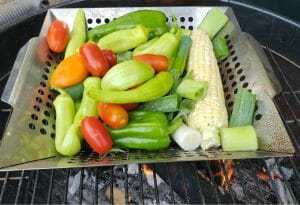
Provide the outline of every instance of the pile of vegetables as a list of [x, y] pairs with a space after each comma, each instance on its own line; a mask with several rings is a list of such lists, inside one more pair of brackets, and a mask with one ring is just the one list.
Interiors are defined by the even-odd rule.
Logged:
[[223, 149], [228, 151], [237, 150], [257, 150], [257, 140], [252, 124], [255, 101], [255, 96], [243, 88], [239, 89], [231, 118], [229, 128], [224, 96], [217, 62], [226, 58], [229, 54], [225, 39], [221, 36], [214, 37], [229, 19], [218, 9], [211, 9], [196, 30], [192, 31], [179, 28], [174, 17], [171, 27], [166, 24], [166, 16], [162, 11], [146, 10], [135, 11], [117, 18], [111, 22], [94, 28], [87, 32], [85, 15], [83, 10], [79, 9], [74, 20], [71, 33], [66, 23], [61, 20], [54, 20], [48, 29], [47, 40], [50, 49], [57, 53], [64, 52], [64, 58], [52, 73], [50, 79], [51, 88], [59, 93], [53, 102], [56, 112], [56, 130], [55, 145], [58, 152], [63, 155], [68, 156], [74, 155], [80, 151], [83, 139], [96, 153], [107, 154], [113, 147], [152, 150], [167, 148], [173, 139], [183, 150], [193, 150], [201, 146], [204, 150], [222, 145]]

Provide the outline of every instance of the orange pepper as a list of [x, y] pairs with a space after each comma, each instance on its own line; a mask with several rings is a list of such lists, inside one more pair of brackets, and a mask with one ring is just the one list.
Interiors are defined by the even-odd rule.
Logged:
[[50, 84], [51, 86], [55, 86], [61, 88], [72, 86], [79, 83], [88, 77], [89, 73], [87, 69], [84, 65], [82, 58], [80, 55], [73, 55], [63, 60], [57, 67], [52, 74], [50, 80]]

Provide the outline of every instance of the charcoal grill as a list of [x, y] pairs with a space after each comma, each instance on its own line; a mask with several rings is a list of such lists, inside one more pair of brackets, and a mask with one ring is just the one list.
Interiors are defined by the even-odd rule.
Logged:
[[[159, 187], [157, 183], [158, 175], [167, 182], [170, 193], [178, 193], [185, 203], [285, 203], [276, 187], [276, 181], [268, 167], [265, 159], [249, 160], [234, 160], [235, 172], [245, 197], [242, 201], [238, 200], [231, 182], [225, 172], [225, 178], [229, 188], [224, 196], [218, 189], [218, 180], [214, 179], [213, 161], [177, 163], [170, 163], [148, 164], [152, 168], [154, 176], [154, 198], [156, 203], [162, 202]], [[79, 186], [77, 190], [78, 194], [75, 203], [85, 202], [86, 177], [84, 172], [89, 171], [95, 178], [93, 186], [92, 203], [99, 202], [101, 190], [97, 189], [104, 182], [109, 189], [108, 203], [114, 203], [116, 193], [115, 189], [117, 177], [114, 169], [119, 168], [114, 166], [108, 167], [97, 167], [69, 169], [18, 171], [12, 172], [1, 172], [1, 185], [0, 202], [5, 203], [63, 203], [70, 202], [68, 197], [72, 176], [78, 173]], [[276, 105], [286, 128], [290, 135], [295, 148], [299, 151], [299, 94], [300, 86], [296, 79], [299, 74], [299, 59], [292, 53], [297, 47], [297, 35], [299, 35], [299, 25], [290, 23], [285, 32], [275, 35], [269, 40], [260, 33], [251, 32], [260, 42], [283, 88], [283, 92], [274, 99]], [[300, 158], [296, 153], [294, 157], [279, 158], [275, 160], [283, 179], [283, 187], [290, 192], [290, 203], [297, 203], [300, 197], [299, 192], [300, 177], [299, 172]], [[33, 33], [38, 34], [44, 15], [39, 14], [25, 21], [32, 26], [30, 35], [25, 32], [23, 42], [17, 42], [18, 48], [12, 49], [11, 53], [16, 57], [16, 52], [28, 39]], [[142, 165], [138, 165], [139, 189], [135, 190], [140, 194], [137, 203], [147, 203], [144, 183], [146, 179]], [[124, 189], [125, 202], [130, 203], [130, 190], [134, 188], [129, 180], [128, 165], [119, 165], [125, 172]], [[242, 6], [237, 7], [232, 1], [229, 5], [233, 7], [239, 21], [244, 19], [246, 13], [259, 15], [254, 11]], [[256, 175], [261, 170], [265, 171], [269, 177], [268, 181], [271, 188], [267, 190], [263, 188], [261, 180]], [[1, 102], [1, 119], [8, 119], [12, 109], [7, 105]], [[245, 184], [248, 175], [253, 176], [253, 187], [257, 187], [257, 195], [253, 195]], [[290, 49], [286, 46], [278, 47], [272, 43], [279, 39], [282, 44], [293, 41]], [[289, 179], [283, 174], [286, 167], [294, 170], [293, 176]], [[197, 172], [205, 168], [211, 181], [207, 181]], [[279, 26], [285, 25], [282, 19], [277, 23], [273, 23], [270, 35]], [[9, 74], [4, 72], [1, 79], [1, 88], [3, 89]], [[78, 3], [71, 6], [78, 7], [88, 6], [95, 7], [92, 3], [83, 4]], [[6, 39], [16, 26], [1, 34]], [[241, 26], [244, 31], [252, 31], [242, 21]], [[14, 59], [11, 58], [11, 62], [5, 64], [8, 72]], [[176, 203], [174, 195], [170, 194], [170, 203]], [[262, 20], [276, 19], [276, 17], [265, 17], [261, 15]], [[224, 164], [220, 162], [219, 167], [226, 172]], [[39, 22], [39, 28], [35, 28], [33, 22]], [[108, 178], [100, 178], [104, 173], [108, 174]], [[2, 121], [3, 130], [7, 121]], [[111, 6], [107, 1], [103, 6]], [[158, 2], [164, 6], [167, 2]], [[75, 160], [82, 159], [80, 155]], [[0, 43], [5, 46], [5, 42]]]

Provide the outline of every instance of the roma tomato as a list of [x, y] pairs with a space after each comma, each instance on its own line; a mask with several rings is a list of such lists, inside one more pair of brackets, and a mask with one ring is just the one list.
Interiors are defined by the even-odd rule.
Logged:
[[163, 55], [149, 54], [143, 54], [132, 57], [134, 58], [132, 59], [135, 60], [148, 64], [152, 66], [156, 73], [159, 72], [168, 70], [168, 59], [167, 57]]
[[105, 127], [102, 124], [96, 117], [87, 117], [82, 120], [81, 125], [81, 131], [85, 140], [94, 151], [101, 154], [104, 154], [111, 150], [113, 143], [111, 138]]
[[102, 103], [100, 102], [98, 105], [98, 113], [101, 119], [108, 125], [113, 128], [121, 128], [125, 126], [128, 122], [128, 115], [126, 111], [122, 106], [118, 104]]
[[62, 21], [58, 20], [54, 20], [51, 24], [48, 30], [47, 36], [47, 40], [49, 48], [53, 51], [57, 53], [61, 52], [65, 49], [69, 39], [69, 29], [66, 23]]
[[117, 64], [117, 58], [115, 54], [112, 50], [104, 50], [102, 51], [110, 67], [115, 66], [113, 65]]
[[122, 107], [125, 108], [126, 111], [131, 111], [137, 108], [139, 104], [140, 103], [127, 103], [125, 104], [121, 104]]
[[109, 68], [109, 65], [102, 51], [96, 44], [91, 42], [87, 42], [80, 47], [79, 52], [83, 59], [83, 61], [86, 67], [92, 75], [97, 77], [101, 77], [106, 73]]

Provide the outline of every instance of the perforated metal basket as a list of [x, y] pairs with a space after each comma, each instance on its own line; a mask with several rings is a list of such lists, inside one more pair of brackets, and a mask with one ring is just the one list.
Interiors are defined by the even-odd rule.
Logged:
[[[161, 162], [207, 160], [243, 158], [254, 158], [288, 156], [295, 152], [283, 123], [272, 100], [274, 96], [280, 92], [280, 86], [264, 53], [257, 42], [248, 34], [242, 32], [232, 10], [228, 7], [219, 7], [229, 17], [229, 21], [219, 34], [225, 36], [230, 50], [230, 56], [219, 65], [222, 77], [227, 108], [230, 114], [238, 85], [247, 88], [257, 95], [257, 106], [254, 124], [259, 142], [259, 150], [254, 152], [225, 152], [220, 149], [205, 151], [200, 149], [193, 151], [184, 151], [175, 145], [163, 150], [156, 151], [128, 150], [123, 153], [111, 153], [106, 156], [101, 156], [84, 148], [80, 153], [72, 157], [63, 157], [58, 155], [54, 147], [55, 129], [55, 112], [52, 104], [54, 97], [49, 88], [49, 78], [51, 73], [62, 58], [49, 51], [45, 37], [51, 21], [55, 19], [61, 19], [68, 23], [69, 28], [71, 29], [77, 9], [50, 9], [45, 18], [39, 37], [33, 38], [20, 50], [12, 70], [1, 100], [11, 105], [13, 109], [0, 146], [0, 167], [5, 170], [20, 169], [31, 169], [100, 166], [116, 164]], [[161, 10], [169, 16], [169, 22], [172, 15], [176, 16], [179, 24], [183, 27], [193, 31], [212, 7], [147, 7], [151, 9]], [[142, 8], [136, 7], [134, 8], [93, 8], [84, 9], [87, 19], [87, 24], [90, 29], [99, 24], [107, 23], [113, 19], [124, 14]]]

